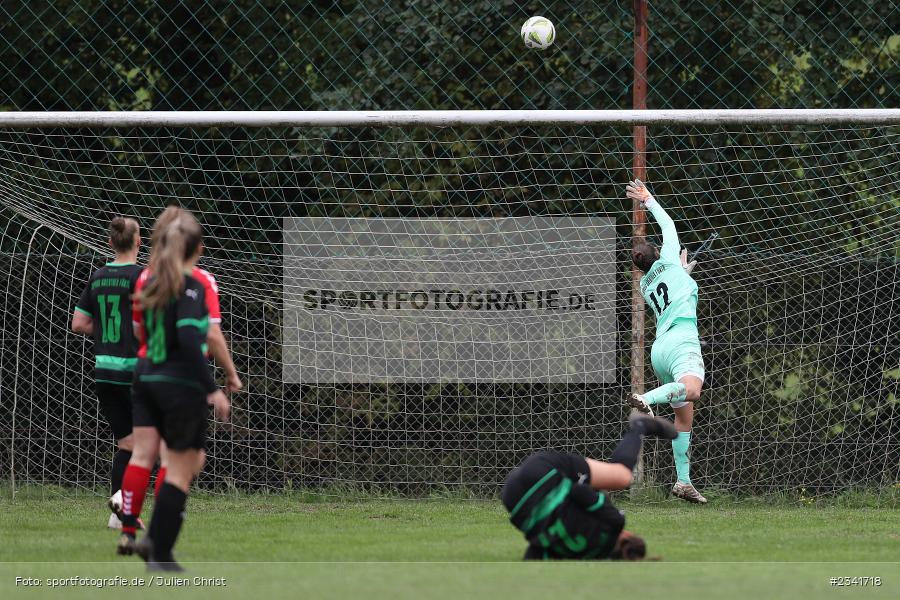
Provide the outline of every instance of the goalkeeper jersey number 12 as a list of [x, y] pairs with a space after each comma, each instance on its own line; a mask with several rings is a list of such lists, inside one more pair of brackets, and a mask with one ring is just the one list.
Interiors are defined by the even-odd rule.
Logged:
[[698, 301], [698, 286], [681, 264], [680, 255], [680, 245], [674, 223], [659, 204], [655, 201], [648, 204], [648, 208], [661, 228], [663, 235], [663, 245], [659, 257], [640, 281], [641, 294], [656, 316], [656, 334], [657, 338], [670, 329], [677, 319], [691, 320], [696, 325], [696, 312]]

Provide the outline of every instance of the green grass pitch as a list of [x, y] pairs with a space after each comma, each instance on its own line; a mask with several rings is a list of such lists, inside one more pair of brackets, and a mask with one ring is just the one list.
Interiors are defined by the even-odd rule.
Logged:
[[[60, 496], [32, 490], [11, 501], [6, 489], [0, 497], [0, 597], [121, 598], [125, 596], [184, 598], [375, 598], [632, 598], [639, 600], [662, 598], [794, 598], [900, 598], [900, 513], [897, 509], [767, 505], [729, 501], [705, 507], [689, 506], [674, 500], [625, 507], [628, 528], [645, 536], [650, 554], [662, 557], [662, 562], [624, 563], [519, 563], [525, 545], [497, 502], [451, 499], [312, 502], [284, 495], [200, 497], [189, 499], [187, 520], [176, 552], [187, 568], [185, 586], [151, 580], [138, 559], [114, 557], [115, 533], [104, 528], [106, 517], [101, 497], [84, 494]], [[144, 578], [144, 587], [49, 587], [49, 578], [84, 577]], [[882, 586], [831, 586], [830, 577], [877, 577]], [[194, 577], [225, 578], [225, 587], [201, 587]], [[40, 579], [42, 586], [17, 585], [16, 577]]]

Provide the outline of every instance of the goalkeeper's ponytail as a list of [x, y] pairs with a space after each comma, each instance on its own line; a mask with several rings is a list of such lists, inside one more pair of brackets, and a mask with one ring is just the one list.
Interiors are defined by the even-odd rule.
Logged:
[[185, 264], [197, 251], [202, 241], [202, 229], [194, 216], [189, 211], [171, 205], [160, 216], [155, 224], [151, 240], [152, 245], [149, 264], [152, 277], [138, 298], [143, 309], [162, 308], [179, 295], [183, 288]]

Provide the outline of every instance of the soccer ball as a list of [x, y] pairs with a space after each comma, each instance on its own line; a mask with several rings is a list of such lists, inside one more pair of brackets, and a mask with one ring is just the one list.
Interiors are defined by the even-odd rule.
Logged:
[[535, 16], [528, 19], [523, 25], [521, 29], [521, 36], [527, 48], [546, 49], [552, 45], [555, 39], [555, 28], [551, 21], [541, 16]]

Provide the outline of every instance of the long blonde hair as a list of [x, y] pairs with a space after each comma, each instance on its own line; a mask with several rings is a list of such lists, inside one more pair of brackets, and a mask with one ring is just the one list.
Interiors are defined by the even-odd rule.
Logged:
[[195, 254], [202, 241], [202, 228], [191, 212], [176, 206], [168, 206], [157, 220], [152, 233], [149, 266], [152, 277], [139, 296], [140, 305], [144, 309], [162, 308], [180, 294], [183, 289], [185, 262]]

